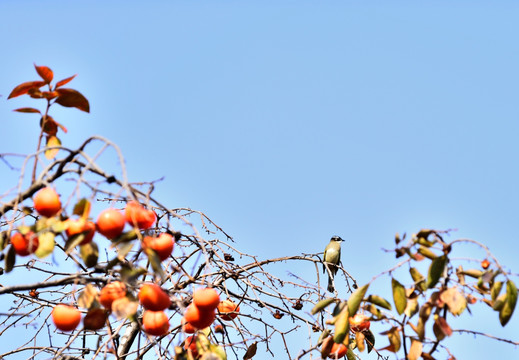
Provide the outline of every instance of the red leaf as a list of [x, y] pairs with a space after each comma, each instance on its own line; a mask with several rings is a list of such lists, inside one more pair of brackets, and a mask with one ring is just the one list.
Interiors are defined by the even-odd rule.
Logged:
[[29, 82], [26, 82], [19, 85], [14, 88], [10, 94], [8, 98], [8, 99], [16, 97], [22, 95], [27, 94], [29, 90], [34, 88], [38, 89], [46, 84], [45, 82], [41, 81], [33, 81]]
[[51, 100], [57, 97], [58, 95], [59, 94], [55, 91], [47, 92], [49, 91], [46, 91], [42, 92], [42, 97], [48, 99], [46, 100]]
[[62, 86], [66, 84], [75, 78], [78, 75], [74, 75], [72, 76], [57, 82], [55, 86], [55, 89]]
[[87, 99], [83, 95], [77, 91], [73, 89], [65, 88], [55, 90], [58, 94], [58, 98], [56, 99], [56, 103], [66, 107], [74, 107], [86, 112], [89, 112], [89, 103]]
[[44, 81], [48, 84], [52, 81], [53, 77], [53, 73], [51, 69], [45, 66], [37, 66], [35, 63], [34, 65], [37, 72]]
[[27, 107], [23, 107], [25, 108], [19, 108], [12, 111], [14, 111], [24, 113], [41, 113], [38, 109]]
[[447, 322], [443, 317], [438, 317], [435, 322], [435, 323], [443, 333], [443, 334], [447, 336], [451, 336], [453, 332], [451, 328]]

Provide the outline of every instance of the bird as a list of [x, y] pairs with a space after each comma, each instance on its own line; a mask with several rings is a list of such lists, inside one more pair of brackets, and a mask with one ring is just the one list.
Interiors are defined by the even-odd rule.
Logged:
[[333, 236], [324, 251], [323, 262], [323, 273], [325, 273], [327, 267], [329, 271], [328, 274], [328, 285], [327, 290], [330, 292], [334, 292], [333, 277], [338, 271], [338, 266], [340, 262], [341, 244], [344, 240], [338, 236]]

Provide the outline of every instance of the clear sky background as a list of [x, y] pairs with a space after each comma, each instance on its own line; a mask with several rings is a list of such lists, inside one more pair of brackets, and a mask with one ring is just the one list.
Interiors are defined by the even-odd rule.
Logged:
[[[90, 135], [99, 134], [119, 144], [125, 156], [131, 181], [149, 181], [164, 177], [155, 194], [170, 207], [189, 207], [203, 211], [235, 238], [238, 248], [263, 258], [322, 251], [331, 235], [337, 234], [347, 240], [343, 248], [343, 264], [362, 284], [395, 263], [395, 257], [380, 250], [392, 247], [395, 232], [416, 233], [420, 228], [457, 229], [448, 239], [470, 238], [487, 244], [500, 261], [518, 273], [519, 134], [519, 21], [518, 1], [329, 1], [43, 1], [0, 0], [0, 116], [3, 131], [0, 152], [30, 153], [34, 150], [38, 132], [35, 116], [10, 112], [16, 107], [41, 105], [27, 97], [6, 101], [8, 93], [20, 82], [38, 79], [32, 64], [51, 66], [57, 79], [79, 74], [70, 86], [81, 91], [91, 101], [90, 115], [68, 108], [52, 113], [68, 127], [69, 134], [61, 136], [64, 145], [74, 148]], [[448, 343], [458, 359], [512, 358], [518, 354], [514, 346], [459, 334]], [[519, 314], [502, 330], [497, 315], [482, 305], [480, 314], [459, 325], [519, 341]], [[0, 163], [2, 189], [12, 188], [14, 181]], [[484, 256], [467, 246], [464, 257]], [[380, 336], [380, 348], [388, 341]]]

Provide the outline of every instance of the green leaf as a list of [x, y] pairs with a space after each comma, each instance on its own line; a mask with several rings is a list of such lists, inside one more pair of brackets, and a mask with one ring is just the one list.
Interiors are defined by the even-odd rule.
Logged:
[[117, 254], [118, 258], [122, 261], [124, 261], [126, 257], [133, 247], [134, 243], [135, 242], [125, 242], [121, 243], [116, 246], [117, 250]]
[[340, 314], [338, 316], [335, 323], [335, 327], [334, 342], [337, 343], [342, 343], [346, 337], [349, 333], [349, 311], [347, 306], [345, 306], [342, 310]]
[[437, 283], [443, 274], [445, 267], [447, 263], [447, 257], [444, 255], [434, 259], [431, 263], [430, 267], [429, 267], [427, 283], [427, 288], [430, 289], [434, 287]]
[[332, 303], [336, 301], [336, 299], [334, 298], [329, 298], [320, 301], [315, 305], [311, 311], [311, 314], [314, 315], [319, 312], [323, 310]]
[[514, 311], [517, 301], [517, 290], [516, 286], [513, 281], [509, 280], [508, 279], [507, 284], [506, 299], [502, 308], [500, 311], [499, 318], [501, 325], [504, 326], [508, 323]]
[[145, 252], [148, 257], [151, 266], [155, 273], [160, 276], [161, 279], [164, 279], [165, 277], [164, 271], [163, 271], [160, 258], [159, 257], [155, 251], [149, 248], [145, 248]]
[[359, 288], [354, 292], [351, 294], [347, 302], [349, 314], [349, 316], [354, 316], [358, 310], [361, 302], [365, 295], [369, 286], [369, 284], [367, 284]]
[[78, 245], [82, 243], [85, 238], [85, 235], [88, 231], [89, 230], [82, 232], [73, 235], [68, 238], [65, 245], [65, 252], [68, 254]]
[[503, 284], [503, 282], [502, 281], [498, 281], [493, 284], [491, 290], [491, 297], [492, 301], [495, 301], [499, 295], [501, 291]]
[[386, 309], [389, 310], [393, 309], [392, 308], [391, 304], [385, 299], [377, 295], [369, 295], [366, 300], [366, 301]]
[[13, 246], [11, 245], [8, 250], [5, 259], [5, 272], [7, 273], [11, 272], [15, 264], [16, 256], [16, 254]]
[[407, 301], [405, 290], [405, 287], [399, 282], [396, 279], [392, 278], [392, 288], [393, 298], [397, 312], [400, 315], [404, 312], [406, 307]]
[[85, 218], [87, 218], [90, 211], [91, 205], [89, 200], [85, 198], [81, 198], [74, 206], [73, 213], [74, 215], [83, 216], [85, 212], [87, 213]]
[[468, 276], [474, 278], [479, 278], [483, 275], [483, 271], [475, 269], [470, 269], [466, 270], [460, 271], [460, 274]]
[[67, 226], [68, 228], [66, 221], [60, 221], [58, 220], [51, 225], [51, 230], [56, 234], [60, 233], [66, 230]]
[[494, 311], [501, 311], [504, 306], [506, 299], [506, 294], [502, 294], [496, 299], [492, 307]]
[[425, 278], [416, 268], [412, 267], [409, 270], [412, 278], [415, 283], [415, 286], [419, 288], [422, 292], [426, 290]]
[[417, 251], [422, 255], [430, 259], [435, 259], [438, 257], [433, 251], [428, 248], [424, 246], [420, 246]]
[[7, 245], [8, 243], [8, 239], [7, 232], [5, 231], [1, 231], [0, 234], [0, 251], [3, 251]]
[[43, 233], [38, 236], [39, 244], [35, 254], [38, 258], [43, 258], [49, 255], [53, 252], [55, 245], [55, 234], [51, 232], [47, 232]]
[[431, 241], [423, 237], [421, 237], [416, 240], [416, 242], [419, 244], [428, 247], [430, 247], [434, 245], [436, 241]]
[[[357, 360], [357, 358], [354, 353], [349, 347], [347, 350], [346, 356], [347, 360]], [[369, 348], [368, 351], [369, 353]]]
[[90, 242], [84, 245], [80, 246], [80, 254], [83, 261], [85, 265], [89, 268], [95, 267], [97, 265], [99, 252], [97, 244], [93, 241]]

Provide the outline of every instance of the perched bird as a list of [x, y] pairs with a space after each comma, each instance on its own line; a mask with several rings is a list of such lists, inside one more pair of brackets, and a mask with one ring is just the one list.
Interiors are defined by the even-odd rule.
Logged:
[[327, 290], [330, 292], [334, 292], [333, 277], [338, 271], [338, 266], [340, 262], [341, 244], [344, 240], [338, 236], [333, 236], [324, 251], [323, 262], [323, 273], [326, 272], [326, 268], [330, 269], [329, 270], [328, 275], [328, 286]]

